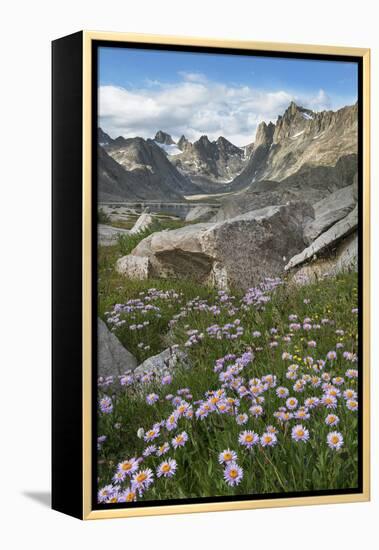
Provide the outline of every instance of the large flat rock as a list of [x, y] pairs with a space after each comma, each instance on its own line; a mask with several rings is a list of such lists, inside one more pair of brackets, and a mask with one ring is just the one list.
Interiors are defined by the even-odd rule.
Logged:
[[[190, 278], [220, 288], [238, 287], [246, 289], [260, 282], [266, 277], [277, 276], [281, 274], [288, 259], [298, 253], [304, 248], [303, 233], [304, 226], [313, 216], [313, 208], [307, 203], [299, 201], [282, 205], [268, 207], [241, 215], [226, 221], [217, 223], [202, 223], [184, 227], [176, 230], [155, 233], [142, 241], [132, 252], [132, 256], [147, 258], [151, 275], [158, 277]], [[128, 277], [132, 274], [125, 272]]]

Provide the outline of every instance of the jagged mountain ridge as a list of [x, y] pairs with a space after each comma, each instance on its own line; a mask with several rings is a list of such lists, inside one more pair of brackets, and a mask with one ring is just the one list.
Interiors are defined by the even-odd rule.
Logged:
[[263, 122], [258, 126], [255, 142], [247, 165], [229, 186], [230, 190], [238, 190], [249, 186], [260, 180], [281, 181], [299, 171], [304, 165], [317, 166], [334, 166], [340, 157], [351, 154], [357, 154], [358, 130], [358, 109], [357, 104], [344, 107], [336, 111], [330, 111], [314, 112], [299, 106], [292, 102], [283, 115], [278, 117], [276, 124]]
[[183, 134], [176, 145], [182, 152], [170, 159], [180, 171], [201, 184], [217, 183], [221, 184], [230, 182], [242, 169], [247, 162], [244, 149], [236, 146], [221, 135], [216, 141], [210, 141], [206, 135], [201, 136], [198, 141], [191, 143]]
[[[334, 111], [313, 112], [291, 102], [283, 115], [279, 116], [275, 124], [263, 122], [258, 126], [254, 143], [242, 148], [236, 146], [222, 136], [212, 142], [205, 135], [192, 144], [183, 134], [176, 144], [169, 134], [159, 129], [153, 139], [119, 137], [114, 140], [99, 127], [98, 132], [98, 142], [105, 150], [129, 175], [129, 181], [146, 178], [148, 185], [132, 190], [132, 195], [149, 199], [160, 195], [162, 200], [202, 193], [236, 192], [256, 186], [258, 182], [280, 182], [287, 186], [291, 175], [306, 181], [307, 168], [334, 167], [342, 156], [357, 155], [358, 108], [357, 104]], [[118, 171], [119, 180], [125, 182], [125, 177]], [[158, 188], [153, 190], [153, 182]], [[311, 172], [321, 175], [320, 171]]]

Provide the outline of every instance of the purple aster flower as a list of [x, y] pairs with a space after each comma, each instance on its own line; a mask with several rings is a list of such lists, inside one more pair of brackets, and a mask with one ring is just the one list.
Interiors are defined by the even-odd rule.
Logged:
[[336, 426], [339, 422], [340, 421], [338, 416], [334, 414], [328, 414], [326, 418], [325, 419], [325, 423], [329, 426]]
[[170, 375], [166, 375], [162, 377], [161, 382], [162, 385], [167, 385], [171, 384], [172, 380], [172, 376]]
[[153, 482], [153, 473], [151, 469], [147, 468], [148, 469], [140, 470], [133, 475], [132, 482], [132, 489], [137, 490], [141, 495], [143, 491], [147, 489]]
[[100, 409], [102, 413], [108, 414], [112, 413], [113, 409], [113, 406], [111, 398], [107, 396], [103, 396], [105, 397], [101, 398], [99, 403]]
[[344, 442], [343, 437], [341, 433], [336, 431], [332, 431], [334, 432], [330, 432], [327, 436], [327, 443], [329, 447], [333, 450], [338, 450], [342, 447]]
[[117, 467], [117, 471], [120, 472], [124, 473], [126, 475], [131, 476], [138, 468], [138, 463], [137, 459], [134, 457], [132, 458], [119, 463]]
[[277, 397], [282, 398], [287, 398], [289, 394], [289, 390], [286, 388], [281, 386], [276, 389], [276, 393]]
[[352, 411], [357, 411], [358, 409], [358, 401], [354, 399], [350, 399], [346, 401], [346, 405], [349, 410]]
[[145, 457], [147, 457], [151, 455], [156, 452], [156, 446], [154, 445], [150, 445], [146, 447], [142, 454]]
[[277, 438], [275, 434], [268, 432], [264, 432], [266, 433], [263, 433], [260, 439], [260, 443], [262, 447], [266, 447], [267, 446], [271, 447], [276, 445], [277, 443]]
[[234, 450], [227, 449], [219, 453], [218, 460], [220, 464], [225, 464], [229, 463], [234, 462], [237, 460], [237, 454]]
[[166, 442], [159, 446], [156, 453], [157, 456], [162, 456], [168, 452], [170, 448], [170, 446], [168, 442]]
[[183, 447], [188, 440], [188, 436], [186, 432], [184, 431], [174, 437], [171, 442], [174, 449], [176, 449], [179, 447]]
[[236, 462], [230, 462], [226, 467], [224, 471], [224, 479], [226, 483], [230, 486], [234, 486], [238, 485], [241, 481], [243, 477], [243, 469], [239, 466], [238, 466]]
[[309, 431], [300, 424], [296, 425], [292, 429], [291, 435], [293, 440], [297, 441], [301, 441], [305, 442], [308, 441], [309, 437]]
[[175, 473], [177, 468], [177, 463], [175, 459], [170, 458], [165, 461], [164, 461], [158, 466], [156, 471], [158, 477], [162, 477], [162, 476], [166, 478], [172, 477]]
[[160, 431], [159, 427], [153, 427], [153, 428], [147, 431], [144, 436], [144, 440], [148, 442], [153, 440], [159, 436]]
[[245, 413], [241, 413], [236, 416], [236, 422], [238, 425], [242, 425], [247, 423], [248, 419], [248, 415]]
[[298, 403], [298, 400], [294, 397], [289, 397], [286, 401], [286, 405], [289, 410], [293, 410], [297, 407]]
[[253, 446], [258, 444], [259, 440], [259, 435], [253, 431], [247, 430], [248, 431], [241, 432], [238, 439], [239, 443], [249, 449], [251, 449]]
[[152, 405], [158, 401], [159, 397], [156, 393], [151, 393], [146, 396], [146, 401], [148, 405]]
[[103, 503], [113, 496], [115, 492], [115, 488], [111, 484], [105, 486], [98, 491], [98, 503]]

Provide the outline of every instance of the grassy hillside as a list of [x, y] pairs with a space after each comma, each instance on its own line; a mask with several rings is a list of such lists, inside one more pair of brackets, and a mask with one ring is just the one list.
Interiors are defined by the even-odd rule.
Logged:
[[114, 247], [101, 248], [99, 252], [99, 314], [127, 348], [141, 361], [171, 345], [186, 353], [188, 359], [167, 376], [129, 376], [99, 384], [99, 487], [106, 487], [99, 497], [104, 501], [121, 501], [270, 493], [349, 488], [357, 486], [357, 418], [355, 394], [357, 390], [357, 278], [354, 272], [303, 287], [294, 287], [283, 281], [268, 281], [262, 286], [245, 293], [223, 293], [185, 281], [129, 281], [114, 272], [115, 260], [123, 254], [121, 243]]

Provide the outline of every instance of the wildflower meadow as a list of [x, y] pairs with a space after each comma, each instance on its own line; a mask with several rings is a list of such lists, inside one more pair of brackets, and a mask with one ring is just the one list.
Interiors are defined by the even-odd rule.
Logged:
[[189, 280], [165, 280], [125, 281], [113, 268], [119, 249], [115, 246], [99, 249], [99, 314], [118, 338], [141, 362], [169, 347], [179, 357], [175, 368], [157, 372], [126, 372], [119, 377], [99, 378], [98, 383], [98, 434], [97, 443], [98, 503], [110, 503], [240, 495], [278, 494], [356, 488], [358, 483], [358, 397], [359, 391], [357, 274], [353, 272], [301, 286], [279, 279], [268, 279], [244, 293], [237, 289], [227, 292], [201, 286]]

